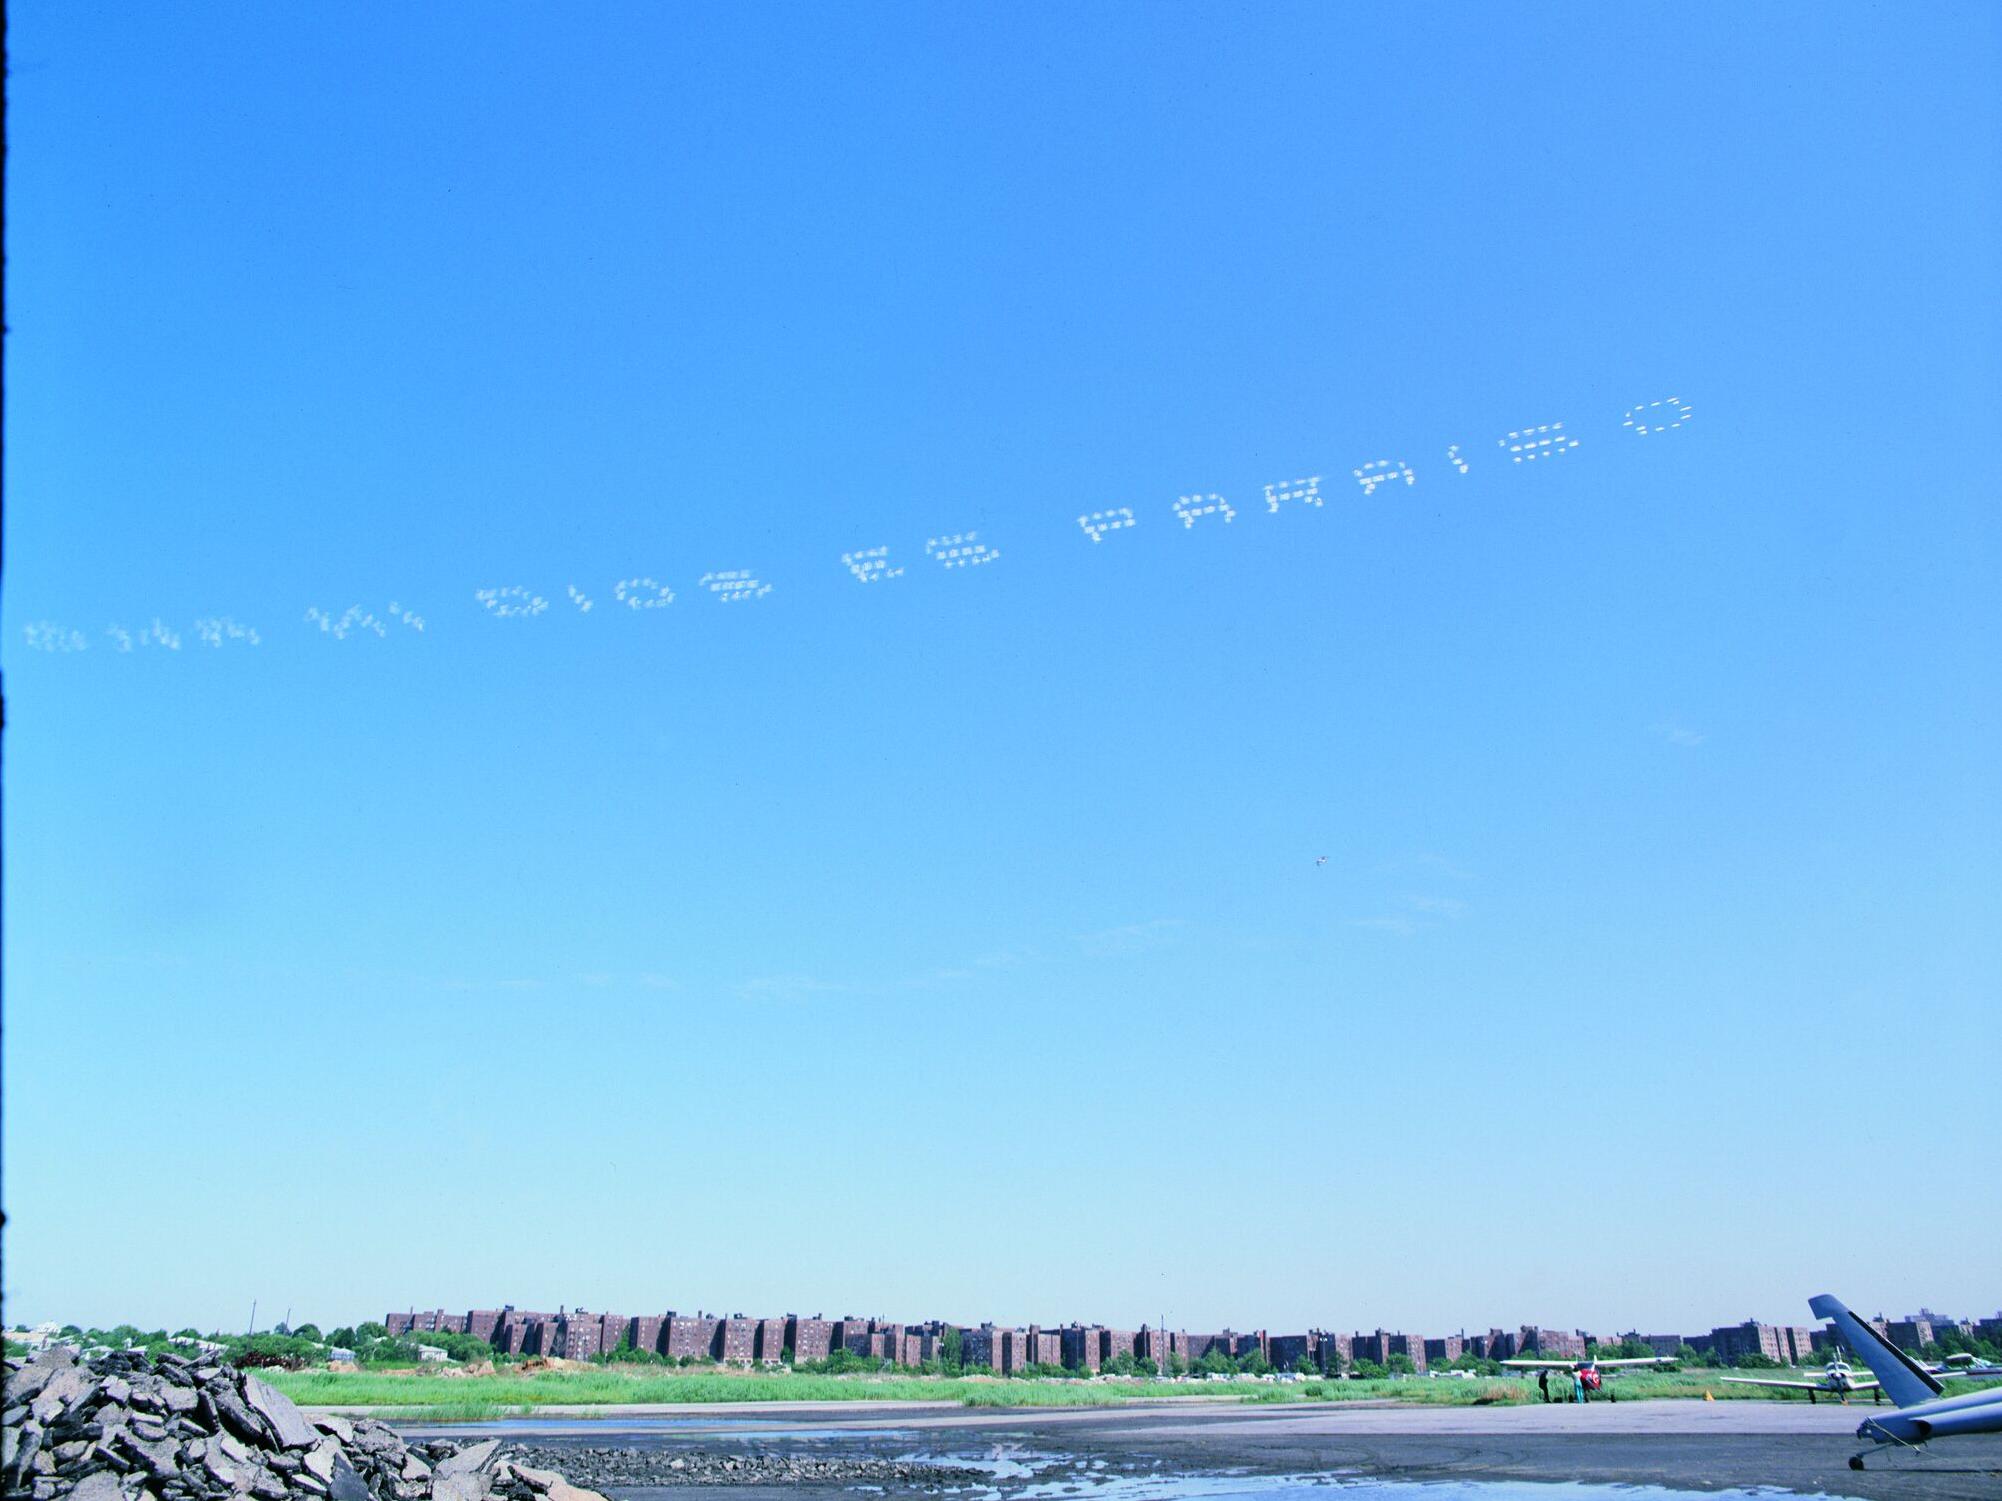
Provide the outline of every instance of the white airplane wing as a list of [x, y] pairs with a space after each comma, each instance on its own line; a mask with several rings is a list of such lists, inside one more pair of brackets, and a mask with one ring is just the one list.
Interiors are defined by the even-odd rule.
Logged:
[[1609, 1359], [1599, 1359], [1594, 1363], [1602, 1368], [1613, 1367], [1676, 1364], [1676, 1356], [1652, 1356]]
[[1506, 1367], [1529, 1369], [1542, 1368], [1569, 1370], [1583, 1362], [1577, 1360], [1561, 1359], [1509, 1359], [1499, 1363]]
[[[1806, 1390], [1839, 1394], [1839, 1390], [1825, 1381], [1810, 1382], [1765, 1378], [1721, 1377], [1720, 1381], [1730, 1384], [1744, 1384], [1765, 1387]], [[1876, 1387], [1878, 1383], [1872, 1380], [1852, 1382], [1852, 1390], [1863, 1391]]]

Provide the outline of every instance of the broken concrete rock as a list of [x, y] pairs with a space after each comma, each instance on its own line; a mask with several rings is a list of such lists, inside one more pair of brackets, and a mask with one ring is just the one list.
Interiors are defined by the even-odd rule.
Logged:
[[[497, 1472], [498, 1440], [468, 1446], [431, 1443], [417, 1453], [383, 1423], [324, 1415], [310, 1419], [276, 1386], [225, 1366], [149, 1356], [140, 1350], [110, 1352], [80, 1364], [68, 1349], [57, 1347], [25, 1362], [10, 1360], [5, 1365], [6, 1428], [0, 1466], [6, 1501], [489, 1501]], [[595, 1501], [591, 1494], [574, 1490], [559, 1501]], [[525, 1498], [530, 1492], [510, 1473], [507, 1483]], [[564, 1481], [552, 1470], [544, 1498]]]
[[319, 1438], [292, 1400], [264, 1381], [255, 1377], [245, 1377], [244, 1392], [247, 1403], [263, 1417], [280, 1446], [287, 1449], [304, 1449], [312, 1446]]
[[440, 1461], [435, 1468], [435, 1477], [440, 1478], [447, 1476], [471, 1473], [485, 1469], [500, 1447], [499, 1439], [489, 1439], [472, 1445]]
[[104, 1470], [88, 1476], [80, 1482], [70, 1494], [74, 1501], [124, 1501], [123, 1490], [114, 1475]]

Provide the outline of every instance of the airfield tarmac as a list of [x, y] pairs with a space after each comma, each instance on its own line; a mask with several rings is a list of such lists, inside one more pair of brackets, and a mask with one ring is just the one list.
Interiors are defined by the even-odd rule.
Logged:
[[[1436, 1487], [1416, 1496], [1522, 1494], [1512, 1482], [1573, 1482], [1587, 1495], [1601, 1486], [1651, 1486], [1708, 1491], [1762, 1488], [1884, 1501], [1965, 1501], [2002, 1496], [2002, 1439], [1970, 1438], [1917, 1455], [1877, 1456], [1863, 1473], [1846, 1467], [1868, 1404], [1685, 1400], [1480, 1407], [1294, 1403], [1266, 1408], [1193, 1402], [1090, 1409], [972, 1409], [944, 1404], [784, 1405], [683, 1406], [585, 1410], [493, 1424], [406, 1428], [412, 1436], [510, 1436], [548, 1446], [634, 1446], [747, 1453], [800, 1444], [817, 1453], [932, 1459], [967, 1464], [976, 1490], [1009, 1501], [1159, 1501], [1208, 1495], [1290, 1498], [1307, 1484], [1426, 1481]], [[617, 1501], [697, 1501], [690, 1491], [715, 1492], [700, 1501], [797, 1501], [797, 1490], [756, 1486], [613, 1489]]]

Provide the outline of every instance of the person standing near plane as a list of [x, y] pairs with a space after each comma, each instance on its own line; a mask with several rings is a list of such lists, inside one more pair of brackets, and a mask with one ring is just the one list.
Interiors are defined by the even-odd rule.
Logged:
[[1585, 1390], [1581, 1372], [1573, 1371], [1573, 1385], [1572, 1402], [1582, 1405], [1585, 1401]]
[[1542, 1400], [1546, 1404], [1550, 1401], [1549, 1384], [1549, 1374], [1547, 1369], [1539, 1370], [1537, 1378]]

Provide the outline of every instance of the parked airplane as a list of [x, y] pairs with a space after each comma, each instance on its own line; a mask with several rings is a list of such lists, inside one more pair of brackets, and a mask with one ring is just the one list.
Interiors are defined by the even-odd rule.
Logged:
[[1592, 1358], [1570, 1359], [1521, 1358], [1502, 1361], [1501, 1366], [1521, 1369], [1537, 1369], [1558, 1370], [1577, 1377], [1587, 1393], [1600, 1390], [1602, 1383], [1601, 1370], [1627, 1366], [1656, 1366], [1674, 1364], [1676, 1359], [1671, 1356], [1602, 1359]]
[[1838, 1358], [1828, 1363], [1822, 1376], [1815, 1381], [1799, 1381], [1775, 1378], [1728, 1376], [1719, 1378], [1726, 1383], [1807, 1391], [1811, 1403], [1817, 1400], [1817, 1393], [1833, 1394], [1845, 1403], [1851, 1393], [1870, 1392], [1874, 1402], [1881, 1402], [1881, 1391], [1879, 1381], [1856, 1377], [1852, 1365]]
[[1529, 1369], [1543, 1368], [1563, 1371], [1573, 1374], [1582, 1374], [1587, 1371], [1629, 1366], [1655, 1366], [1676, 1364], [1675, 1356], [1654, 1356], [1652, 1357], [1552, 1359], [1524, 1358], [1505, 1360], [1499, 1363], [1506, 1367]]
[[1962, 1377], [2002, 1377], [2002, 1365], [1987, 1361], [1969, 1353], [1948, 1354], [1939, 1365], [1929, 1367], [1935, 1375]]
[[1890, 1446], [1916, 1448], [1936, 1438], [1982, 1433], [2002, 1433], [2002, 1389], [1945, 1399], [1938, 1377], [1897, 1348], [1832, 1295], [1822, 1294], [1809, 1299], [1810, 1310], [1818, 1317], [1833, 1321], [1847, 1345], [1863, 1359], [1897, 1407], [1895, 1413], [1866, 1419], [1857, 1430], [1857, 1437], [1874, 1441], [1871, 1447], [1849, 1458], [1850, 1468], [1862, 1471], [1866, 1455]]

